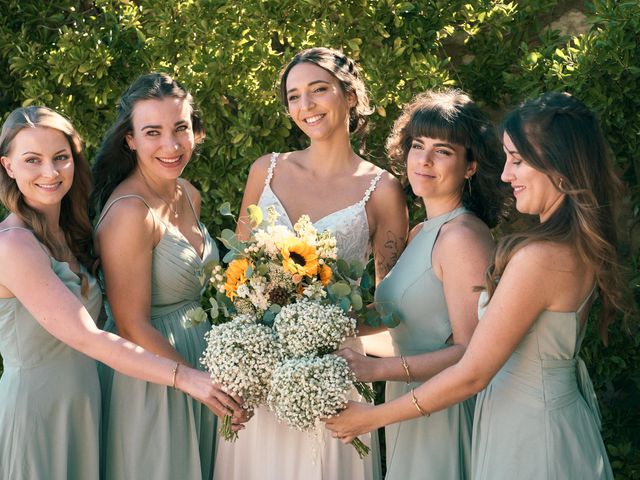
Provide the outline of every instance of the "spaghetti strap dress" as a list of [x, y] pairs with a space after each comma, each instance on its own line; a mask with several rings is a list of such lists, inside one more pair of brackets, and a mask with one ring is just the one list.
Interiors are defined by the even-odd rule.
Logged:
[[[207, 407], [177, 389], [140, 380], [118, 373], [101, 364], [100, 369], [103, 392], [103, 454], [102, 473], [105, 480], [151, 479], [156, 480], [209, 480], [213, 477], [216, 431], [216, 417]], [[210, 327], [207, 321], [189, 328], [185, 323], [186, 315], [189, 310], [198, 306], [206, 280], [203, 267], [209, 261], [218, 259], [218, 251], [206, 228], [197, 218], [190, 199], [189, 203], [204, 238], [204, 251], [202, 259], [193, 247], [179, 231], [165, 224], [164, 233], [153, 251], [151, 283], [151, 323], [192, 366], [199, 367], [199, 360], [205, 348], [204, 334]], [[99, 220], [98, 225], [115, 203], [124, 199], [135, 199], [144, 203], [159, 221], [143, 197], [135, 195], [125, 195], [115, 199], [105, 207]], [[106, 330], [118, 333], [107, 301], [105, 305], [107, 314]]]
[[[4, 365], [4, 371], [0, 380], [0, 478], [8, 480], [97, 480], [99, 469], [100, 388], [97, 371], [96, 361], [65, 344], [46, 331], [16, 298], [0, 298], [0, 351]], [[67, 264], [50, 257], [51, 267], [58, 278], [82, 303], [93, 318], [97, 319], [102, 303], [102, 296], [96, 281], [83, 267], [81, 272], [88, 280], [88, 293], [86, 297], [81, 294], [81, 278]], [[0, 230], [0, 234], [5, 231], [25, 228], [13, 227]]]
[[[331, 437], [330, 432], [322, 427], [318, 438], [312, 433], [297, 431], [278, 421], [273, 413], [266, 407], [255, 408], [255, 413], [235, 442], [218, 440], [215, 474], [215, 480], [366, 480], [381, 478], [380, 456], [376, 433], [359, 437], [373, 449], [367, 457], [360, 459], [354, 448]], [[331, 230], [336, 238], [339, 257], [348, 261], [357, 259], [365, 264], [371, 251], [369, 229], [365, 206], [381, 176], [381, 171], [372, 180], [360, 201], [328, 215], [313, 224], [318, 231]], [[271, 205], [280, 214], [276, 222], [292, 229], [296, 219], [290, 219], [283, 205], [271, 188], [270, 184], [279, 155], [274, 152], [258, 205], [264, 210]], [[346, 346], [362, 352], [360, 339], [348, 339]]]

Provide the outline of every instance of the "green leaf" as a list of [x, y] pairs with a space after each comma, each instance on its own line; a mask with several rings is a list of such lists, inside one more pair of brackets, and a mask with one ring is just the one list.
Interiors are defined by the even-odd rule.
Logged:
[[328, 289], [329, 293], [334, 295], [338, 297], [344, 297], [348, 296], [351, 292], [351, 288], [346, 282], [340, 281], [330, 285]]
[[349, 311], [351, 304], [351, 303], [348, 297], [345, 297], [340, 300], [339, 305], [345, 313]]
[[363, 303], [362, 298], [360, 295], [356, 294], [352, 294], [350, 297], [352, 306], [354, 310], [358, 311], [362, 309], [363, 307]]
[[232, 216], [230, 202], [226, 201], [222, 203], [218, 209], [218, 212], [223, 216]]

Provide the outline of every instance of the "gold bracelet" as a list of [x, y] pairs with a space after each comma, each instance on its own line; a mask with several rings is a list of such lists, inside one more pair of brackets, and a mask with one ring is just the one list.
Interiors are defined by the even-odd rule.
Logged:
[[421, 416], [428, 417], [430, 416], [430, 413], [425, 412], [420, 406], [415, 395], [414, 390], [412, 387], [411, 392], [412, 402], [416, 408], [419, 412]]
[[409, 368], [408, 364], [404, 356], [401, 355], [400, 358], [407, 377], [406, 383], [409, 384], [413, 382], [413, 381]]
[[172, 372], [172, 388], [176, 388], [176, 378], [179, 366], [180, 366], [180, 362], [176, 362], [176, 364]]

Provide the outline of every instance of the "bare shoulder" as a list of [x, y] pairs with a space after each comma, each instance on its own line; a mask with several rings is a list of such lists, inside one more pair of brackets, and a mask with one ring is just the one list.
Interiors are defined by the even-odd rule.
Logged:
[[575, 250], [569, 246], [555, 242], [543, 241], [534, 241], [518, 249], [513, 255], [509, 261], [507, 268], [527, 268], [533, 270], [540, 270], [548, 272], [565, 270], [570, 266], [575, 263]]
[[372, 175], [380, 175], [375, 187], [375, 189], [371, 196], [370, 201], [386, 204], [391, 201], [391, 202], [404, 201], [404, 193], [400, 181], [388, 171], [376, 166], [369, 162], [364, 161], [365, 166], [370, 167]]
[[269, 167], [271, 163], [272, 154], [268, 153], [261, 156], [254, 161], [251, 166], [249, 172], [249, 178], [254, 179], [261, 179], [263, 182], [267, 175]]
[[114, 230], [121, 231], [128, 231], [132, 233], [142, 229], [148, 233], [152, 232], [155, 221], [151, 211], [144, 201], [141, 195], [135, 194], [136, 196], [115, 199], [116, 201], [111, 200], [107, 203], [109, 210], [105, 213], [102, 221], [96, 230], [99, 236], [106, 231], [110, 231]]
[[[50, 269], [50, 263], [47, 255], [42, 245], [39, 243], [34, 234], [26, 230], [16, 228], [0, 233], [0, 265], [2, 265], [0, 276], [3, 284], [6, 284], [6, 279], [18, 273], [22, 276], [28, 273], [24, 271], [24, 265], [25, 261], [32, 265], [34, 264], [41, 268]], [[9, 225], [4, 225], [0, 224], [0, 229], [9, 227]]]
[[487, 225], [474, 215], [470, 214], [465, 214], [459, 216], [442, 226], [439, 236], [439, 243], [449, 245], [454, 248], [471, 248], [476, 244], [486, 245], [488, 244], [493, 245], [493, 240], [491, 232]]

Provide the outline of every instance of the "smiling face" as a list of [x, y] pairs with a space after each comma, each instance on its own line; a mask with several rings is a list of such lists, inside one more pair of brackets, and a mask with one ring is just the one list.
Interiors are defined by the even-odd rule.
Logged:
[[191, 158], [195, 146], [195, 142], [191, 116], [192, 108], [186, 100], [172, 97], [166, 97], [160, 100], [152, 99], [138, 101], [133, 108], [132, 119], [132, 131], [126, 138], [129, 147], [136, 152], [137, 165], [145, 176], [161, 179], [175, 179], [179, 177]]
[[454, 208], [461, 201], [463, 185], [466, 179], [475, 173], [476, 162], [467, 162], [465, 147], [445, 140], [426, 137], [413, 138], [407, 155], [407, 176], [414, 193], [424, 199], [425, 203], [444, 202]]
[[348, 136], [349, 130], [349, 109], [356, 104], [355, 94], [345, 94], [342, 89], [338, 80], [326, 70], [310, 62], [303, 62], [293, 67], [289, 73], [286, 82], [286, 91], [289, 114], [299, 128], [313, 140], [321, 140], [330, 138], [336, 134]]
[[504, 148], [506, 155], [506, 161], [501, 177], [502, 181], [510, 184], [513, 189], [513, 193], [516, 199], [516, 207], [519, 212], [539, 216], [541, 222], [546, 221], [560, 205], [566, 195], [558, 190], [547, 174], [533, 168], [521, 157], [509, 135], [505, 133], [503, 137]]
[[1, 157], [2, 164], [9, 176], [14, 179], [27, 204], [37, 210], [41, 211], [51, 208], [59, 208], [63, 198], [68, 192], [73, 182], [74, 172], [74, 160], [69, 142], [62, 132], [53, 128], [41, 127], [34, 128], [24, 128], [15, 135], [6, 156]]

